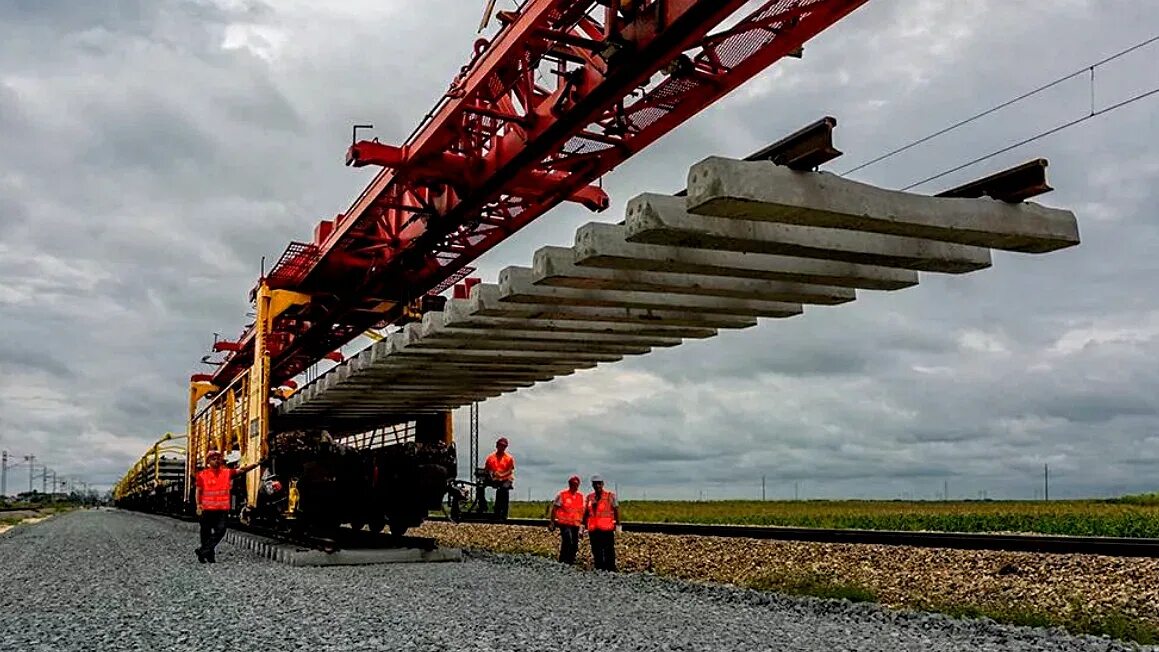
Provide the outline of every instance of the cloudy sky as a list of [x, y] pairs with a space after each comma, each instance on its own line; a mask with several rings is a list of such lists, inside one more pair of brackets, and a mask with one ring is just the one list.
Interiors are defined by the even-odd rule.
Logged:
[[[59, 473], [108, 486], [162, 433], [184, 428], [186, 382], [217, 333], [238, 332], [262, 256], [274, 259], [291, 239], [307, 239], [315, 223], [343, 210], [374, 173], [342, 166], [352, 122], [371, 122], [384, 142], [403, 140], [469, 56], [482, 0], [353, 0], [341, 3], [277, 0], [0, 0], [0, 447], [17, 456], [34, 454]], [[860, 292], [857, 301], [587, 371], [482, 405], [483, 442], [505, 433], [519, 462], [519, 491], [543, 497], [573, 471], [605, 474], [624, 497], [759, 497], [762, 474], [770, 496], [933, 497], [948, 483], [951, 496], [1034, 497], [1049, 463], [1052, 498], [1159, 489], [1159, 218], [1159, 122], [1156, 96], [918, 188], [931, 193], [1040, 155], [1049, 159], [1053, 192], [1038, 201], [1076, 211], [1083, 240], [1080, 247], [1042, 256], [996, 252], [992, 269], [958, 278], [923, 274], [921, 286], [894, 293]], [[1159, 33], [1159, 4], [1146, 0], [874, 0], [808, 44], [804, 58], [780, 63], [604, 179], [615, 203], [602, 215], [562, 206], [488, 254], [477, 266], [488, 281], [505, 265], [527, 265], [538, 245], [570, 245], [575, 228], [589, 221], [618, 221], [625, 201], [639, 192], [678, 190], [689, 165], [711, 154], [741, 156], [825, 114], [838, 117], [837, 146], [847, 154], [826, 167], [837, 173]], [[850, 177], [895, 189], [1090, 112], [1090, 80], [1082, 77]], [[1159, 84], [1159, 43], [1097, 69], [1095, 103], [1104, 107]], [[27, 487], [27, 468], [13, 469], [8, 489]]]

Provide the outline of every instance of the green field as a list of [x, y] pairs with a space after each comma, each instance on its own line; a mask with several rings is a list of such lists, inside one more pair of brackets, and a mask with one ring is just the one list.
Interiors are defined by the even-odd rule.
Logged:
[[[792, 526], [817, 528], [973, 532], [1026, 532], [1068, 535], [1159, 538], [1159, 493], [1102, 500], [1038, 501], [819, 501], [621, 501], [621, 516], [624, 521], [633, 521]], [[544, 518], [548, 506], [543, 502], [511, 502], [510, 516], [520, 518]]]

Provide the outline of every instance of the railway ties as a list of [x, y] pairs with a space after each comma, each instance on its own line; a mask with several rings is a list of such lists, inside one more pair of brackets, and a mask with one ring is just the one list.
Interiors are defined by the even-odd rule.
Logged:
[[[336, 528], [327, 535], [315, 535], [253, 524], [247, 524], [231, 519], [223, 539], [225, 543], [237, 546], [265, 559], [292, 566], [357, 566], [406, 563], [458, 562], [463, 560], [462, 550], [456, 548], [439, 546], [437, 541], [430, 537], [402, 536], [364, 530], [355, 531], [347, 527]], [[196, 519], [185, 513], [137, 513], [122, 511], [121, 514], [172, 526], [186, 533], [191, 539], [195, 539], [197, 530]]]
[[504, 268], [495, 283], [473, 285], [467, 298], [455, 299], [359, 353], [298, 392], [278, 408], [278, 418], [291, 426], [295, 419], [363, 420], [376, 413], [419, 414], [451, 409], [660, 348], [672, 348], [687, 339], [711, 338], [722, 330], [752, 328], [761, 320], [791, 319], [819, 306], [840, 307], [855, 302], [858, 290], [895, 291], [918, 285], [920, 273], [967, 274], [991, 267], [993, 249], [1039, 255], [1079, 244], [1078, 222], [1072, 212], [1022, 201], [1026, 194], [994, 197], [927, 196], [879, 188], [823, 172], [794, 170], [768, 162], [710, 157], [690, 168], [686, 195], [643, 194], [630, 201], [622, 224], [590, 223], [576, 230], [573, 247], [540, 247], [529, 265]]
[[408, 536], [398, 537], [379, 533], [344, 531], [335, 539], [299, 536], [289, 536], [284, 533], [232, 524], [225, 534], [224, 541], [248, 550], [261, 557], [292, 566], [355, 566], [404, 563], [458, 562], [462, 560], [462, 550], [439, 547], [433, 538]]

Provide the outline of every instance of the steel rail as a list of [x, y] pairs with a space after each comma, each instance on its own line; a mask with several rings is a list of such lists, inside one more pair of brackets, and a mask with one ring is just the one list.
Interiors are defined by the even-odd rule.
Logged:
[[[276, 540], [280, 542], [329, 553], [340, 550], [363, 549], [409, 548], [425, 550], [432, 550], [438, 548], [437, 541], [432, 537], [396, 536], [385, 533], [374, 533], [366, 531], [356, 532], [345, 526], [339, 527], [335, 538], [324, 537], [284, 531], [273, 528], [244, 524], [231, 516], [227, 524], [230, 529]], [[198, 524], [198, 517], [185, 513], [179, 513], [155, 511], [148, 512], [133, 510], [122, 510], [128, 512], [168, 518]]]
[[[1159, 538], [1099, 537], [1026, 534], [1011, 534], [839, 529], [738, 525], [652, 522], [624, 522], [621, 527], [624, 532], [707, 537], [741, 538], [826, 543], [862, 544], [1014, 552], [1097, 555], [1117, 557], [1140, 557], [1159, 558]], [[547, 527], [547, 519], [512, 518], [501, 524], [526, 527]], [[446, 517], [431, 516], [428, 521], [449, 521]], [[483, 522], [484, 526], [499, 524]]]

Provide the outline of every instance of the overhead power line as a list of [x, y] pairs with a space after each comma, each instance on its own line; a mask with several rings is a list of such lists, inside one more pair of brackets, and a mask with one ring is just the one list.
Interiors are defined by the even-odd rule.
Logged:
[[[1089, 74], [1091, 82], [1091, 114], [1085, 117], [1084, 120], [1113, 109], [1125, 103], [1096, 112], [1094, 108], [1094, 72], [1096, 68], [1153, 43], [1159, 40], [1158, 34], [1103, 59], [1054, 80], [1027, 92], [923, 137], [906, 144], [839, 174], [839, 176], [845, 176], [885, 160], [959, 128], [1054, 87], [1064, 82], [1084, 74]], [[1032, 140], [1045, 136], [1069, 125], [1064, 126], [1050, 132], [1042, 134]], [[1143, 98], [1137, 97], [1129, 101]]]
[[993, 157], [1079, 124], [1097, 116], [1105, 114], [1127, 105], [1155, 94], [1159, 93], [1159, 86], [1097, 111], [1093, 111], [1089, 114], [1017, 142], [958, 166], [906, 186], [901, 190], [908, 190], [928, 182], [942, 177]]

